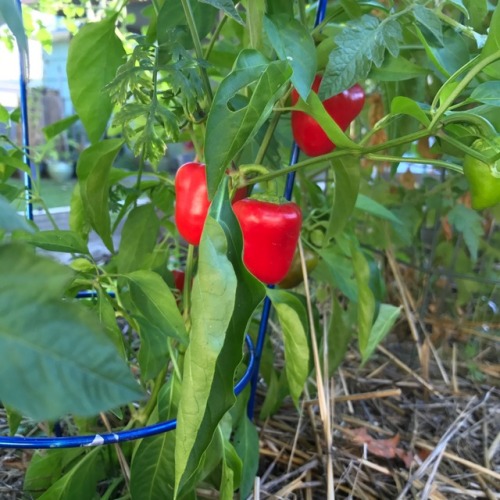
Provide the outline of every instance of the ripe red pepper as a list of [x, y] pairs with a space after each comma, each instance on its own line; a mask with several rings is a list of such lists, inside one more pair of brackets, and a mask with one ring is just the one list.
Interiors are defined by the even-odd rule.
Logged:
[[181, 292], [183, 291], [185, 282], [185, 272], [183, 271], [174, 269], [173, 271], [172, 269], [172, 273], [174, 280], [174, 284], [175, 288]]
[[[334, 150], [336, 146], [328, 137], [316, 120], [302, 111], [292, 111], [291, 116], [292, 133], [295, 141], [302, 151], [303, 151], [309, 156], [314, 157], [329, 153]], [[353, 120], [360, 114], [365, 102], [365, 93], [363, 89], [358, 83], [344, 91], [323, 101], [324, 108], [344, 132]], [[312, 90], [317, 93], [319, 89], [322, 77], [318, 74], [313, 81]], [[295, 105], [299, 98], [299, 93], [293, 88], [291, 95], [292, 104]]]
[[297, 204], [290, 202], [278, 204], [251, 198], [247, 198], [234, 203], [233, 210], [240, 224], [243, 236], [243, 261], [250, 272], [261, 281], [267, 284], [276, 284], [285, 277], [291, 265], [301, 229], [302, 219], [301, 211]]
[[198, 162], [189, 162], [182, 165], [177, 171], [175, 178], [175, 190], [176, 194], [175, 213], [175, 220], [179, 233], [189, 244], [198, 245], [200, 241], [203, 228], [210, 204], [208, 196], [205, 165]]
[[[189, 162], [181, 166], [177, 171], [175, 178], [175, 190], [176, 194], [175, 213], [175, 220], [177, 228], [181, 236], [189, 243], [195, 245], [199, 245], [203, 228], [207, 215], [210, 204], [208, 195], [205, 164], [197, 162]], [[247, 194], [247, 187], [236, 190], [233, 202], [246, 196]]]

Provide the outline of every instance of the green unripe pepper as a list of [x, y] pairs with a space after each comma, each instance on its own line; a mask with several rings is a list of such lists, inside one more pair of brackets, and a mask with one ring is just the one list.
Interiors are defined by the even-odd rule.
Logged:
[[[480, 210], [494, 206], [500, 202], [500, 159], [498, 159], [492, 164], [485, 163], [471, 156], [465, 155], [463, 166], [465, 176], [470, 186], [472, 208], [476, 210]], [[496, 137], [494, 140], [490, 141], [479, 139], [472, 144], [472, 148], [490, 157], [500, 153], [500, 137]]]
[[[283, 280], [278, 283], [279, 287], [285, 289], [293, 288], [301, 283], [303, 279], [301, 259], [300, 258], [300, 252], [296, 249], [289, 271]], [[307, 271], [312, 272], [318, 264], [319, 258], [317, 254], [306, 248], [304, 250], [304, 257]]]

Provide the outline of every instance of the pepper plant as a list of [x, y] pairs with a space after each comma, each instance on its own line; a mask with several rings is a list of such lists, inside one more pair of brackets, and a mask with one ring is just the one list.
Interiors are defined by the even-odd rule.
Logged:
[[[497, 211], [500, 198], [498, 162], [500, 67], [500, 9], [487, 0], [444, 0], [328, 1], [325, 17], [316, 27], [317, 1], [245, 0], [236, 4], [227, 0], [154, 0], [143, 9], [146, 22], [139, 34], [127, 32], [127, 0], [108, 4], [98, 21], [80, 23], [69, 49], [67, 73], [75, 115], [45, 130], [50, 137], [80, 119], [90, 143], [79, 157], [68, 230], [41, 230], [15, 213], [10, 202], [23, 195], [10, 180], [17, 168], [28, 173], [20, 150], [4, 135], [0, 137], [0, 348], [4, 355], [0, 377], [0, 399], [8, 411], [11, 433], [27, 430], [23, 416], [56, 424], [68, 434], [97, 434], [110, 430], [133, 429], [177, 417], [177, 430], [113, 447], [43, 451], [34, 455], [24, 483], [26, 491], [40, 498], [129, 498], [136, 499], [196, 498], [197, 487], [217, 489], [221, 498], [246, 497], [251, 491], [258, 464], [258, 435], [245, 410], [249, 389], [236, 398], [232, 387], [245, 368], [244, 335], [256, 336], [263, 298], [268, 294], [281, 327], [285, 361], [283, 371], [275, 369], [269, 342], [263, 348], [261, 371], [268, 392], [260, 416], [272, 415], [287, 395], [297, 404], [310, 375], [323, 369], [311, 351], [317, 336], [327, 335], [330, 373], [340, 364], [352, 339], [365, 362], [398, 319], [400, 308], [387, 301], [379, 264], [368, 246], [370, 232], [359, 231], [359, 222], [371, 217], [385, 248], [405, 230], [405, 216], [378, 196], [372, 166], [388, 166], [394, 176], [399, 163], [422, 163], [422, 158], [408, 155], [417, 141], [433, 137], [433, 152], [424, 162], [469, 185], [473, 208]], [[294, 211], [302, 222], [299, 253], [314, 255], [311, 292], [306, 294], [295, 276], [292, 285], [267, 289], [255, 267], [280, 268], [280, 252], [269, 255], [267, 242], [282, 228], [285, 175], [296, 172]], [[185, 173], [203, 168], [203, 175], [183, 180], [158, 167], [170, 143], [191, 141], [197, 157]], [[26, 43], [16, 3], [7, 0], [0, 11], [24, 51]], [[115, 160], [125, 147], [139, 159], [137, 173], [115, 168]], [[96, 233], [111, 256], [105, 262], [94, 259], [87, 246], [91, 231]], [[274, 231], [264, 227], [264, 215], [246, 229], [263, 205], [273, 216]], [[62, 265], [35, 250], [72, 254], [71, 264]], [[310, 156], [289, 162], [293, 136]], [[9, 128], [18, 118], [0, 106], [0, 120]], [[238, 201], [233, 213], [232, 198], [242, 188], [253, 201]], [[202, 196], [194, 214], [188, 192]], [[318, 319], [328, 324], [320, 332], [310, 331]], [[282, 254], [292, 261], [296, 240]], [[92, 291], [89, 299], [75, 300], [81, 291]], [[242, 250], [252, 247], [252, 264]], [[308, 145], [320, 136], [321, 148]], [[266, 241], [257, 233], [261, 223]]]

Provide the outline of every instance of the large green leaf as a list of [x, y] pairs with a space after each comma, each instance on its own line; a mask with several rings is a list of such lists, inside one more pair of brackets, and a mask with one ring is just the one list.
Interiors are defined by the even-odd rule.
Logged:
[[[82, 152], [77, 163], [77, 174], [79, 182], [79, 196], [82, 202], [77, 204], [77, 197], [71, 201], [77, 205], [72, 206], [72, 213], [74, 208], [78, 211], [84, 210], [85, 214], [82, 219], [80, 211], [79, 222], [73, 224], [81, 229], [87, 220], [106, 245], [109, 250], [113, 252], [113, 242], [111, 236], [111, 225], [109, 211], [109, 176], [112, 164], [124, 141], [117, 139], [110, 139], [98, 143], [89, 147]], [[73, 229], [78, 231], [77, 227]]]
[[[190, 49], [193, 45], [192, 37], [188, 27], [182, 1], [173, 2], [168, 0], [164, 1], [158, 13], [157, 24], [157, 36], [160, 44], [164, 43], [168, 40], [167, 31], [175, 28], [178, 31], [179, 41], [185, 48]], [[197, 1], [191, 3], [191, 9], [198, 35], [201, 39], [205, 37], [212, 27], [218, 11], [208, 5]], [[182, 34], [181, 30], [185, 31]]]
[[[131, 468], [131, 478], [130, 487], [132, 498], [136, 500], [152, 500], [173, 498], [175, 477], [174, 470], [176, 430], [141, 440], [133, 457]], [[158, 415], [160, 420], [165, 421], [176, 417], [178, 405], [180, 381], [174, 376], [161, 388], [158, 400]]]
[[35, 498], [39, 497], [41, 493], [46, 490], [59, 479], [63, 471], [76, 459], [85, 452], [85, 448], [70, 448], [68, 449], [61, 449], [45, 450], [41, 452], [37, 451], [32, 457], [25, 475], [23, 486], [23, 491], [31, 495]]
[[223, 11], [226, 14], [239, 23], [243, 24], [241, 17], [236, 9], [232, 0], [198, 0], [202, 3], [205, 3]]
[[234, 447], [240, 458], [243, 466], [240, 488], [240, 498], [247, 498], [253, 489], [254, 481], [258, 469], [259, 461], [259, 438], [257, 430], [254, 424], [250, 421], [246, 415], [243, 415], [235, 431], [234, 440]]
[[373, 67], [370, 73], [370, 77], [377, 81], [401, 81], [423, 76], [427, 74], [428, 70], [420, 66], [401, 56], [397, 57], [389, 56], [385, 58], [383, 63], [379, 68]]
[[324, 269], [327, 273], [331, 275], [331, 279], [334, 285], [345, 295], [352, 301], [357, 302], [358, 298], [356, 282], [354, 278], [354, 274], [352, 261], [341, 252], [336, 246], [333, 245], [324, 249], [318, 251], [322, 260], [315, 271], [316, 276], [318, 274], [324, 278], [322, 271]]
[[257, 306], [265, 296], [265, 287], [246, 270], [241, 259], [242, 249], [242, 238], [238, 223], [232, 211], [228, 196], [227, 183], [224, 182], [211, 206], [200, 244], [198, 273], [193, 284], [192, 325], [189, 344], [185, 358], [182, 394], [179, 409], [175, 458], [176, 464], [176, 492], [180, 491], [194, 475], [203, 454], [209, 445], [219, 422], [235, 401], [233, 389], [235, 371], [242, 358], [242, 348], [248, 323]]
[[15, 209], [4, 197], [0, 196], [0, 230], [3, 230], [9, 232], [17, 230], [20, 230], [32, 233], [34, 230], [24, 218], [19, 215]]
[[307, 313], [302, 303], [292, 294], [284, 290], [278, 290], [268, 289], [267, 292], [277, 313], [280, 324], [282, 329], [285, 352], [285, 368], [291, 396], [296, 406], [299, 406], [299, 399], [305, 385], [309, 372], [309, 347], [307, 338], [308, 324]]
[[316, 51], [315, 45], [309, 31], [297, 19], [291, 19], [286, 15], [272, 16], [265, 17], [264, 22], [265, 29], [271, 43], [279, 58], [283, 60], [288, 61], [293, 70], [291, 78], [292, 83], [302, 98], [306, 100], [310, 92], [317, 68]]
[[381, 204], [372, 199], [365, 195], [359, 193], [356, 201], [355, 208], [380, 218], [385, 219], [399, 226], [402, 224], [401, 220], [388, 209]]
[[476, 87], [473, 91], [470, 97], [471, 99], [491, 106], [500, 107], [500, 81], [496, 80], [494, 81], [484, 82]]
[[335, 38], [338, 47], [331, 52], [321, 85], [319, 94], [322, 99], [335, 95], [367, 77], [373, 64], [378, 67], [383, 64], [386, 48], [392, 56], [397, 57], [399, 53], [399, 44], [402, 40], [402, 27], [396, 19], [389, 19], [382, 22], [374, 16], [364, 15], [359, 19], [350, 22]]
[[421, 5], [415, 5], [412, 11], [415, 19], [426, 36], [426, 39], [431, 38], [440, 45], [444, 45], [442, 25], [441, 21], [434, 11]]
[[64, 118], [48, 125], [42, 129], [45, 137], [48, 140], [56, 136], [71, 127], [75, 123], [79, 120], [78, 115], [74, 114]]
[[344, 359], [353, 333], [353, 331], [342, 308], [337, 297], [333, 293], [332, 300], [332, 311], [327, 333], [328, 359], [328, 364], [329, 374], [333, 375], [334, 371], [338, 368]]
[[91, 500], [95, 499], [97, 483], [104, 475], [104, 468], [102, 462], [102, 447], [96, 447], [88, 452], [70, 471], [63, 476], [46, 491], [38, 500]]
[[[489, 4], [488, 0], [463, 0], [463, 3], [467, 9], [470, 19], [469, 23], [473, 26], [473, 28], [484, 32], [486, 27], [484, 23], [484, 19], [488, 13], [488, 8]], [[490, 28], [492, 25], [490, 23]]]
[[325, 243], [331, 238], [343, 230], [353, 211], [357, 200], [360, 182], [360, 170], [359, 163], [352, 159], [339, 159], [333, 163], [333, 170], [335, 178], [335, 194], [325, 239]]
[[49, 251], [58, 252], [88, 254], [89, 252], [86, 242], [75, 232], [67, 230], [48, 230], [37, 232], [25, 238], [31, 244], [35, 246]]
[[[240, 53], [230, 74], [226, 76], [219, 86], [214, 99], [208, 118], [205, 142], [205, 152], [207, 168], [207, 180], [210, 199], [214, 195], [226, 169], [234, 157], [256, 134], [269, 116], [276, 101], [283, 93], [292, 71], [287, 61], [269, 61], [257, 51], [245, 49]], [[234, 108], [233, 100], [238, 97], [238, 93], [248, 88], [253, 83], [251, 96], [245, 106], [238, 109]]]
[[15, 37], [19, 48], [26, 54], [28, 50], [28, 40], [24, 29], [21, 11], [16, 1], [17, 0], [0, 0], [0, 24], [5, 22]]
[[362, 358], [362, 362], [365, 363], [373, 353], [377, 347], [391, 330], [400, 315], [401, 307], [397, 307], [389, 304], [381, 304], [377, 318], [371, 330], [367, 343], [363, 345], [360, 344]]
[[448, 219], [455, 229], [463, 234], [464, 241], [469, 251], [472, 261], [476, 263], [478, 256], [478, 252], [480, 241], [484, 234], [483, 221], [482, 217], [476, 211], [461, 204], [456, 204], [448, 214]]
[[126, 273], [141, 269], [152, 256], [153, 251], [156, 245], [160, 224], [158, 217], [152, 204], [146, 204], [134, 208], [129, 214], [122, 230], [121, 236], [120, 247], [117, 260], [118, 270], [121, 273]]
[[4, 358], [0, 370], [0, 400], [37, 420], [54, 419], [70, 412], [80, 415], [93, 415], [99, 412], [128, 402], [142, 396], [140, 387], [132, 376], [129, 369], [96, 321], [85, 308], [59, 299], [71, 276], [71, 270], [46, 258], [36, 256], [30, 248], [19, 245], [0, 246], [0, 351], [10, 354]]
[[116, 71], [123, 62], [125, 54], [122, 43], [114, 31], [118, 13], [99, 22], [87, 24], [80, 29], [72, 40], [69, 47], [67, 67], [67, 78], [73, 105], [83, 124], [91, 142], [95, 143], [100, 139], [105, 130], [113, 108], [109, 95], [103, 91], [104, 87], [114, 79]]
[[184, 344], [188, 341], [183, 320], [174, 297], [169, 287], [157, 273], [150, 271], [142, 270], [130, 273], [124, 276], [129, 286], [131, 315], [136, 319], [139, 326], [139, 332], [141, 340], [141, 347], [139, 353], [139, 361], [143, 379], [148, 380], [157, 375], [167, 362], [168, 346], [168, 338], [172, 337]]
[[421, 122], [424, 126], [428, 126], [430, 124], [430, 120], [427, 115], [422, 109], [416, 101], [410, 98], [403, 96], [397, 96], [392, 100], [391, 105], [391, 113], [395, 115], [398, 114], [405, 114], [411, 116]]
[[234, 496], [234, 492], [239, 486], [241, 479], [242, 462], [239, 456], [226, 436], [224, 436], [220, 433], [223, 448], [222, 469], [220, 491], [220, 500], [233, 500]]
[[368, 345], [375, 312], [375, 299], [369, 285], [370, 271], [368, 263], [362, 252], [353, 245], [351, 251], [354, 271], [356, 282], [358, 289], [358, 300], [357, 304], [358, 318], [358, 339], [360, 352], [365, 352]]
[[[481, 53], [481, 58], [485, 58], [499, 51], [500, 51], [500, 3], [496, 6], [489, 25], [488, 37]], [[496, 61], [485, 68], [484, 72], [496, 80], [500, 80], [500, 60]], [[476, 0], [480, 3], [481, 3], [481, 0]]]

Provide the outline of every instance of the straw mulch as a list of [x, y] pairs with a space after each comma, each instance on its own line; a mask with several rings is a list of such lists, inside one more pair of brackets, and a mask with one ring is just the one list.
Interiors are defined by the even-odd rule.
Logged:
[[[317, 499], [342, 498], [368, 500], [377, 499], [459, 499], [484, 498], [491, 500], [500, 498], [500, 372], [499, 353], [500, 325], [478, 325], [463, 319], [459, 321], [436, 316], [421, 318], [400, 270], [389, 254], [389, 264], [392, 269], [394, 303], [402, 305], [402, 316], [393, 333], [387, 338], [367, 364], [362, 367], [356, 349], [350, 351], [342, 365], [332, 378], [323, 376], [322, 370], [316, 370], [298, 410], [287, 399], [277, 413], [265, 421], [256, 421], [260, 436], [260, 462], [252, 499]], [[0, 500], [22, 498], [22, 482], [31, 452], [0, 450]], [[465, 356], [464, 351], [469, 343], [475, 343], [475, 356]], [[200, 491], [200, 498], [217, 498], [216, 492]], [[6, 432], [5, 414], [0, 413], [0, 432]], [[262, 402], [266, 389], [263, 382], [259, 388], [258, 402]], [[313, 345], [317, 366], [321, 363], [319, 346]]]

